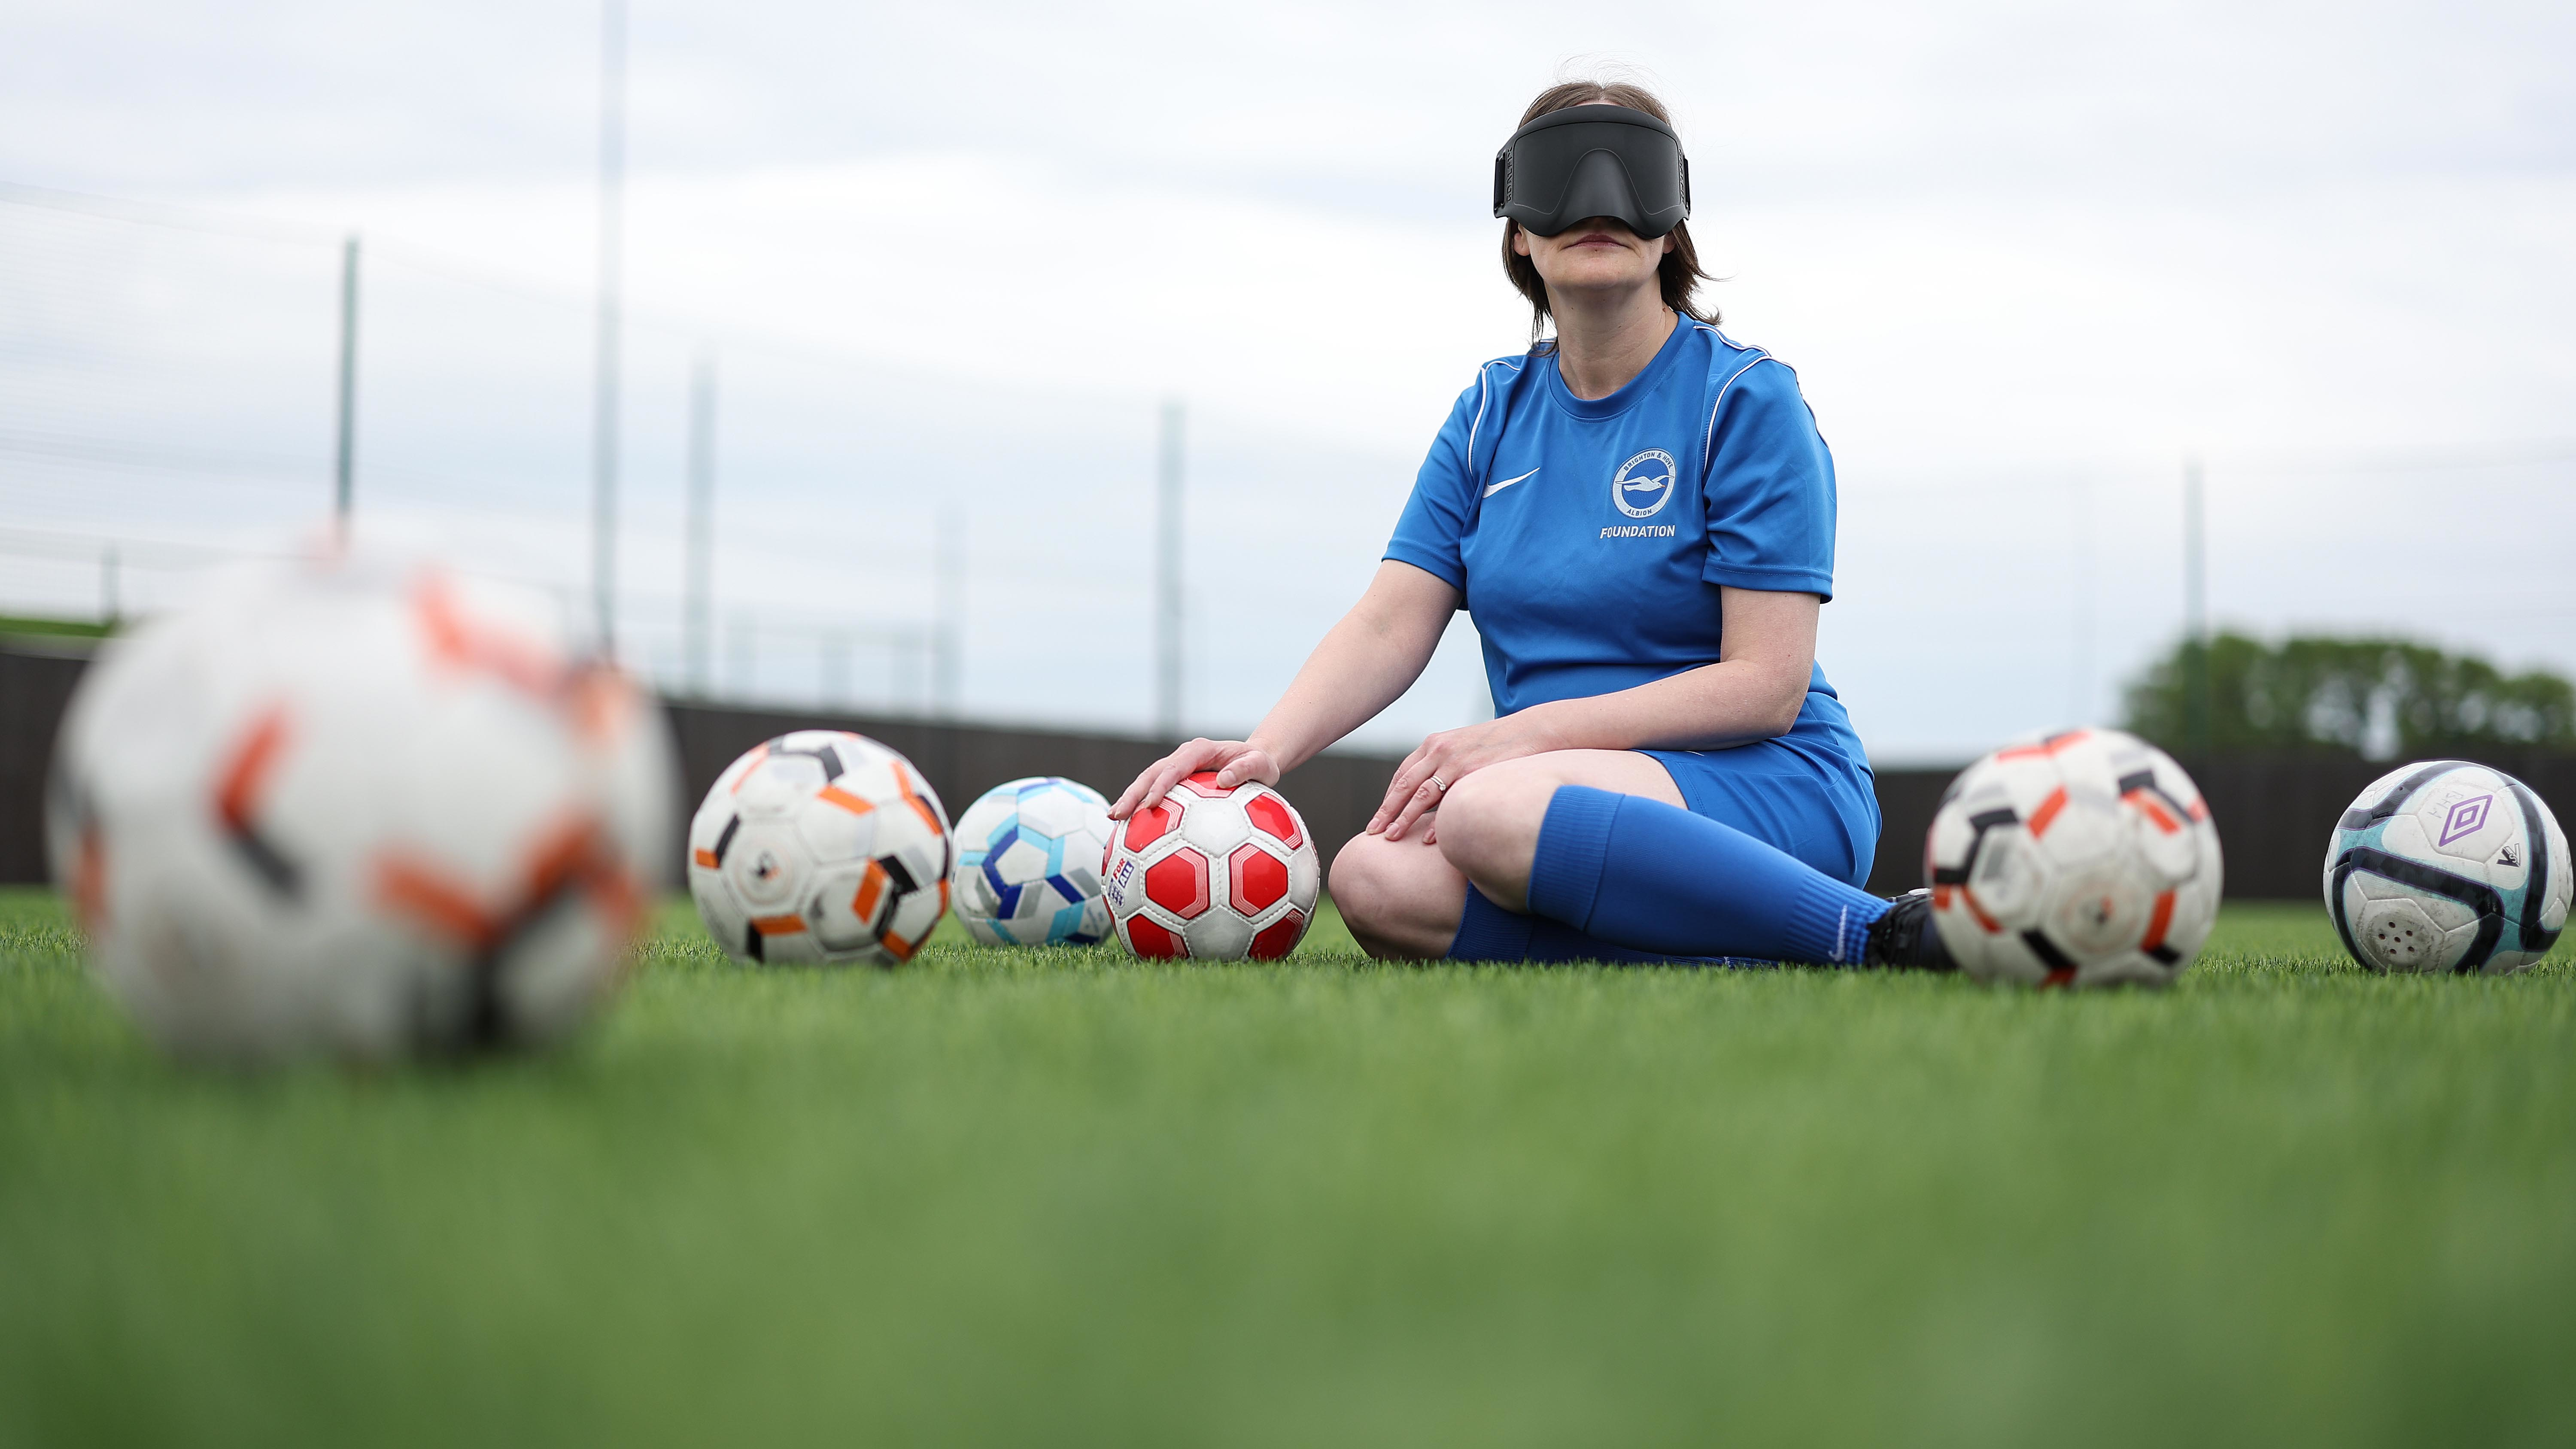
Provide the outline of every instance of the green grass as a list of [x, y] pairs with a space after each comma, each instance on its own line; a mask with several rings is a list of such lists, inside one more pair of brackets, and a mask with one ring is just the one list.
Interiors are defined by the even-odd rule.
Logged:
[[50, 897], [0, 896], [0, 1440], [11, 1443], [938, 1442], [1152, 1445], [1847, 1443], [2559, 1443], [2576, 1441], [2576, 973], [2562, 958], [2515, 980], [2382, 980], [2344, 965], [2315, 909], [2231, 909], [2211, 952], [2175, 991], [2067, 996], [1849, 973], [1372, 967], [1329, 924], [1284, 967], [1148, 967], [1102, 953], [1000, 953], [947, 943], [901, 973], [740, 970], [672, 911], [625, 1001], [571, 1050], [470, 1068], [223, 1076], [165, 1065], [88, 984]]
[[0, 615], [0, 635], [27, 635], [92, 639], [104, 638], [115, 632], [116, 626], [102, 622], [69, 620], [47, 617]]

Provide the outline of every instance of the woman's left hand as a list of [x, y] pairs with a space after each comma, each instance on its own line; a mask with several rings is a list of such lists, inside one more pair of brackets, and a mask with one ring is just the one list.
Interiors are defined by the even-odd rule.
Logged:
[[1436, 819], [1427, 819], [1448, 791], [1469, 773], [1488, 765], [1565, 747], [1538, 717], [1545, 707], [1431, 735], [1401, 763], [1366, 830], [1393, 840], [1401, 840], [1416, 821], [1425, 822], [1425, 843], [1436, 841]]

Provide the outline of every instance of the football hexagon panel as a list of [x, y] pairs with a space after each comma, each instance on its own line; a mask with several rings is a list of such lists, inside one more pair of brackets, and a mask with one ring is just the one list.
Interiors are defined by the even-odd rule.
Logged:
[[1032, 839], [1025, 835], [1016, 835], [1001, 849], [987, 854], [983, 863], [984, 872], [1006, 904], [1003, 914], [1017, 914], [1015, 900], [1027, 887], [1044, 883], [1054, 864], [1047, 842]]
[[1129, 947], [1138, 957], [1170, 959], [1186, 955], [1179, 937], [1140, 913], [1120, 922], [1118, 928]]
[[807, 858], [794, 831], [773, 822], [749, 826], [730, 842], [721, 874], [743, 905], [757, 913], [784, 906], [803, 889]]
[[2048, 935], [2074, 958], [2101, 959], [2141, 945], [2159, 894], [2151, 888], [2156, 884], [2133, 869], [2097, 868], [2067, 881], [2044, 925]]
[[1987, 919], [1989, 932], [2000, 928], [1990, 922], [2017, 921], [2034, 913], [2048, 894], [2051, 873], [2048, 860], [2024, 826], [2006, 819], [1991, 826], [1978, 843], [1974, 865], [1964, 886], [1978, 915]]
[[825, 783], [818, 763], [810, 756], [779, 756], [774, 753], [766, 757], [743, 778], [733, 793], [735, 807], [747, 818], [789, 815]]
[[837, 785], [825, 785], [795, 811], [796, 828], [813, 860], [824, 863], [863, 859], [873, 854], [880, 824], [877, 806]]
[[1243, 807], [1245, 815], [1253, 827], [1293, 850], [1305, 843], [1305, 834], [1300, 820], [1282, 797], [1266, 790], [1246, 798]]
[[2501, 779], [2486, 770], [2462, 770], [2442, 779], [2408, 810], [2429, 837], [2433, 854], [2470, 864], [2473, 871], [2493, 860], [2509, 842], [2518, 843], [2522, 834], [2520, 812]]
[[1186, 845], [1173, 849], [1144, 869], [1145, 899], [1178, 920], [1188, 921], [1206, 912], [1211, 902], [1208, 859]]
[[1287, 895], [1289, 886], [1288, 863], [1258, 842], [1248, 841], [1236, 848], [1228, 859], [1228, 886], [1230, 900], [1235, 909], [1247, 918], [1258, 918]]
[[969, 866], [963, 862], [954, 883], [955, 899], [961, 917], [970, 921], [992, 919], [1004, 915], [998, 894], [979, 866]]
[[2448, 966], [2449, 934], [2435, 924], [2417, 900], [2402, 898], [2369, 901], [2354, 919], [2356, 942], [2384, 970], [2404, 972], [2434, 972]]
[[891, 900], [885, 868], [878, 861], [835, 866], [817, 882], [812, 911], [817, 942], [828, 952], [850, 952], [862, 950], [876, 943], [880, 920]]
[[1131, 853], [1143, 852], [1155, 841], [1171, 830], [1181, 817], [1181, 806], [1168, 798], [1151, 807], [1138, 810], [1127, 821], [1123, 831], [1123, 846]]
[[1244, 959], [1255, 934], [1253, 925], [1231, 910], [1214, 910], [1186, 923], [1181, 932], [1190, 956], [1197, 959], [1222, 961]]
[[1252, 834], [1252, 828], [1238, 801], [1226, 798], [1196, 798], [1187, 801], [1180, 827], [1181, 836], [1213, 859], [1222, 859]]
[[1052, 838], [1061, 838], [1071, 835], [1089, 823], [1089, 802], [1061, 782], [1049, 781], [1040, 786], [1022, 788], [1018, 801], [1018, 819], [1037, 834]]
[[1252, 960], [1275, 960], [1283, 958], [1291, 952], [1303, 937], [1310, 919], [1305, 913], [1292, 908], [1285, 916], [1260, 931], [1252, 940], [1248, 954]]

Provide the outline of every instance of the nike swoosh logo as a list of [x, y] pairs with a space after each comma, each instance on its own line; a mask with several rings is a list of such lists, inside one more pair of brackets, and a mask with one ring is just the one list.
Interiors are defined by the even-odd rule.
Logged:
[[1540, 469], [1534, 468], [1528, 472], [1518, 476], [1491, 484], [1484, 491], [1484, 496], [1489, 497], [1501, 490], [1535, 475]]

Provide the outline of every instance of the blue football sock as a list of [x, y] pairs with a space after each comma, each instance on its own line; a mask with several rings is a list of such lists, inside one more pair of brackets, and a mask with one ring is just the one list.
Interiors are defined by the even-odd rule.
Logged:
[[1677, 956], [1638, 950], [1596, 937], [1545, 917], [1512, 913], [1493, 903], [1470, 885], [1457, 936], [1447, 954], [1452, 960], [1557, 962], [1586, 960], [1612, 963], [1705, 966], [1759, 965], [1767, 963], [1692, 956]]
[[1531, 912], [1604, 940], [1650, 952], [1842, 964], [1861, 959], [1869, 925], [1886, 912], [1889, 903], [1840, 881], [1731, 826], [1649, 799], [1569, 784], [1554, 791], [1542, 824], [1528, 891]]

